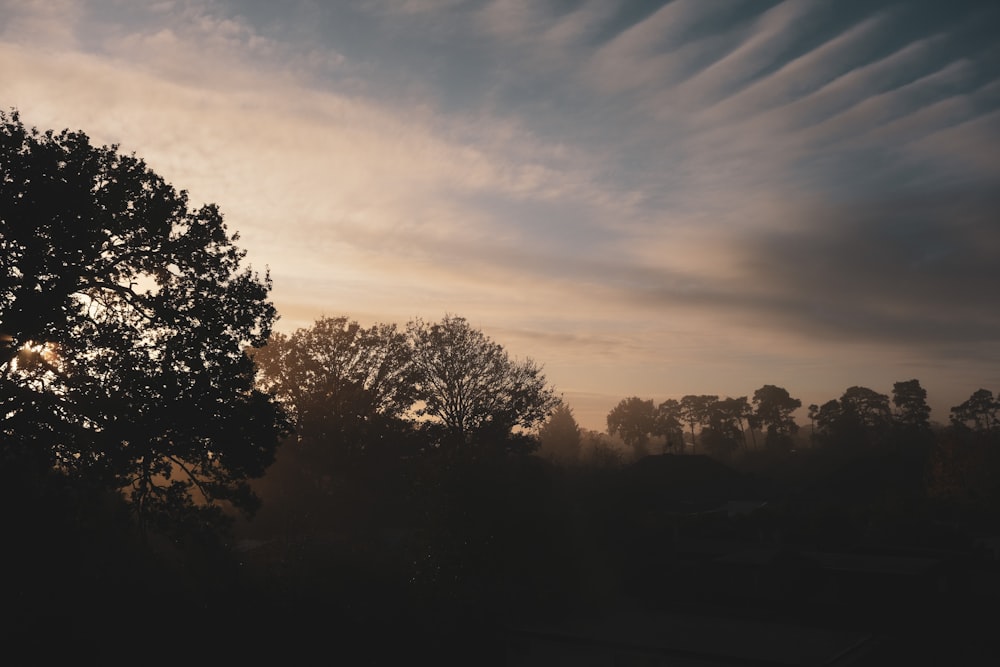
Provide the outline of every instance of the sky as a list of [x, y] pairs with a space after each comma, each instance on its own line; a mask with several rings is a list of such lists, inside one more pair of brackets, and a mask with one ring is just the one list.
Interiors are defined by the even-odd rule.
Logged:
[[967, 1], [557, 0], [245, 0], [0, 0], [0, 109], [18, 108], [26, 125], [84, 130], [94, 142], [134, 152], [196, 203], [217, 202], [254, 268], [270, 270], [281, 332], [309, 325], [319, 317], [344, 315], [365, 324], [462, 315], [517, 357], [536, 360], [585, 428], [605, 430], [607, 412], [626, 396], [661, 401], [689, 394], [750, 395], [765, 383], [782, 386], [806, 405], [828, 401], [856, 384], [890, 395], [894, 381], [920, 379], [937, 422], [980, 387], [1000, 390], [1000, 3]]

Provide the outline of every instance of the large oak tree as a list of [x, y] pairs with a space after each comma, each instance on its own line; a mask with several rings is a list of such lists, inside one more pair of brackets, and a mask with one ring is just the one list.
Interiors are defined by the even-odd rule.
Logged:
[[216, 205], [191, 208], [186, 192], [176, 190], [135, 155], [122, 154], [116, 146], [94, 146], [84, 132], [42, 132], [24, 125], [16, 112], [0, 115], [0, 441], [5, 461], [31, 462], [72, 479], [125, 492], [144, 530], [155, 519], [172, 526], [181, 518], [201, 517], [218, 500], [251, 512], [257, 503], [246, 480], [264, 474], [285, 426], [283, 412], [269, 395], [254, 388], [255, 369], [247, 349], [264, 344], [277, 314], [268, 299], [271, 280], [252, 271]]

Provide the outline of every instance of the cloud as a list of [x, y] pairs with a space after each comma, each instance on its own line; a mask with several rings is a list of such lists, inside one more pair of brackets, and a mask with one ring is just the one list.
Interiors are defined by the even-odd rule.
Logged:
[[586, 76], [595, 87], [604, 93], [618, 93], [646, 89], [658, 89], [684, 78], [689, 74], [691, 63], [704, 55], [705, 42], [689, 38], [690, 31], [712, 17], [712, 4], [693, 0], [677, 0], [664, 5], [647, 17], [623, 30], [601, 46], [591, 57], [586, 66]]
[[714, 124], [731, 121], [791, 102], [822, 87], [856, 62], [866, 43], [876, 38], [878, 30], [885, 20], [885, 16], [875, 16], [865, 20], [803, 54], [783, 64], [775, 71], [759, 78], [730, 95], [707, 107], [699, 116], [703, 123]]
[[709, 64], [671, 90], [671, 97], [676, 96], [690, 108], [700, 108], [714, 103], [729, 95], [731, 90], [742, 88], [768, 68], [795, 42], [798, 24], [811, 16], [815, 5], [805, 2], [779, 4], [760, 15], [748, 29], [738, 31], [732, 36], [737, 45], [717, 60]]
[[6, 42], [30, 44], [35, 43], [58, 44], [65, 49], [72, 48], [77, 42], [77, 34], [74, 27], [83, 13], [79, 3], [68, 0], [26, 0], [3, 0], [0, 4], [0, 14], [5, 18], [0, 27], [0, 39]]
[[830, 205], [795, 211], [796, 224], [783, 232], [759, 234], [743, 239], [746, 254], [742, 262], [756, 282], [749, 301], [762, 316], [802, 334], [827, 340], [862, 340], [900, 346], [918, 346], [927, 349], [948, 343], [991, 344], [1000, 338], [1000, 315], [987, 305], [1000, 288], [1000, 277], [994, 267], [1000, 249], [1000, 227], [990, 224], [1000, 202], [995, 193], [950, 190], [926, 195], [860, 201], [847, 205]]
[[30, 124], [85, 129], [98, 142], [120, 142], [199, 202], [217, 201], [257, 266], [271, 265], [283, 327], [303, 326], [320, 313], [393, 321], [457, 312], [498, 333], [519, 353], [537, 358], [581, 396], [686, 393], [745, 393], [765, 382], [817, 382], [819, 364], [839, 382], [885, 381], [910, 362], [962, 366], [1000, 338], [992, 307], [998, 285], [989, 260], [1000, 255], [992, 222], [999, 188], [1000, 80], [988, 34], [999, 14], [906, 5], [827, 5], [812, 2], [738, 3], [680, 0], [656, 5], [596, 0], [571, 6], [542, 2], [388, 2], [253, 4], [217, 0], [138, 5], [123, 3], [7, 3], [1, 1], [0, 90]]

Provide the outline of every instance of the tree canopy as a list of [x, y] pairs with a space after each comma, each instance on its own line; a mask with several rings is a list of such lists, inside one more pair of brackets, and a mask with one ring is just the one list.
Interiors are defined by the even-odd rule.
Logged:
[[927, 392], [920, 384], [919, 380], [913, 379], [906, 381], [894, 382], [892, 401], [897, 410], [896, 420], [902, 426], [912, 429], [928, 429], [930, 425], [930, 408], [926, 403]]
[[952, 423], [966, 427], [972, 426], [973, 430], [984, 432], [990, 432], [997, 428], [1000, 423], [1000, 401], [995, 400], [992, 391], [980, 388], [973, 393], [969, 398], [958, 406], [952, 407], [950, 415]]
[[236, 245], [238, 234], [230, 234], [216, 205], [190, 208], [186, 191], [177, 191], [137, 157], [120, 153], [117, 146], [95, 147], [84, 132], [43, 132], [27, 127], [14, 112], [0, 115], [0, 323], [0, 428], [5, 457], [32, 457], [70, 477], [126, 492], [143, 525], [155, 517], [177, 517], [220, 500], [251, 512], [256, 504], [246, 479], [262, 475], [285, 427], [283, 412], [270, 396], [254, 388], [254, 365], [246, 350], [264, 344], [277, 313], [268, 299], [271, 281], [244, 265], [245, 252]]
[[635, 449], [637, 458], [649, 454], [647, 446], [650, 436], [656, 428], [656, 409], [651, 399], [646, 400], [634, 396], [622, 400], [610, 411], [606, 418], [608, 431], [610, 435], [618, 434], [627, 446]]
[[753, 419], [755, 423], [766, 429], [766, 444], [772, 448], [787, 449], [790, 445], [790, 436], [798, 431], [798, 427], [792, 416], [795, 410], [801, 407], [801, 400], [790, 396], [789, 392], [784, 388], [773, 385], [764, 385], [753, 393], [752, 402], [755, 408]]
[[540, 444], [540, 453], [556, 461], [567, 463], [575, 463], [579, 460], [582, 439], [581, 430], [576, 421], [571, 408], [561, 402], [553, 411], [548, 420], [539, 428], [538, 437]]
[[274, 394], [287, 407], [294, 422], [298, 442], [323, 443], [336, 440], [342, 445], [335, 450], [348, 457], [364, 448], [365, 443], [375, 439], [377, 433], [403, 421], [414, 404], [416, 378], [405, 334], [391, 324], [378, 324], [365, 328], [345, 317], [323, 317], [309, 327], [299, 329], [289, 335], [275, 333], [264, 347], [255, 352], [254, 358], [258, 365], [260, 386]]
[[417, 381], [415, 398], [422, 403], [418, 413], [440, 422], [452, 437], [462, 441], [487, 433], [505, 437], [515, 428], [531, 429], [546, 419], [560, 401], [548, 384], [540, 366], [530, 359], [513, 360], [503, 347], [469, 324], [465, 318], [447, 315], [439, 323], [428, 323], [418, 319], [409, 323], [407, 329]]

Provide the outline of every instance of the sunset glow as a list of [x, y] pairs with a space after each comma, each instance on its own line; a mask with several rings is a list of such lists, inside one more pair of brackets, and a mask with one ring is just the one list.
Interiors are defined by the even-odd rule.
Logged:
[[0, 105], [18, 108], [28, 125], [85, 130], [97, 144], [114, 143], [143, 157], [158, 174], [190, 192], [191, 203], [217, 202], [256, 269], [270, 268], [281, 332], [309, 325], [319, 317], [343, 315], [367, 324], [460, 314], [519, 356], [537, 360], [584, 427], [603, 430], [607, 411], [626, 395], [663, 400], [689, 394], [748, 395], [765, 383], [784, 386], [805, 405], [835, 398], [853, 384], [888, 393], [894, 381], [920, 378], [937, 422], [979, 387], [1000, 390], [999, 201], [1000, 184], [1000, 11], [995, 3], [671, 2], [403, 2], [273, 3], [197, 0], [155, 2], [0, 2]]

